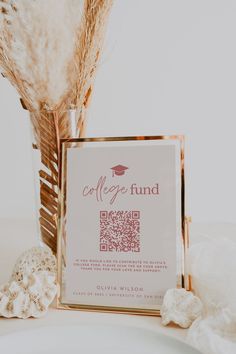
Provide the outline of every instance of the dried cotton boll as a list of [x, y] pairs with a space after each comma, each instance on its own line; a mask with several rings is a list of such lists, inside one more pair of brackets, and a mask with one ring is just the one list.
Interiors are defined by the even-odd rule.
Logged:
[[166, 293], [164, 297], [163, 303], [160, 311], [162, 319], [162, 324], [165, 326], [172, 322], [178, 325], [183, 328], [188, 328], [193, 322], [196, 319], [201, 315], [202, 308], [202, 304], [199, 298], [195, 296], [190, 292], [183, 289], [169, 289]]

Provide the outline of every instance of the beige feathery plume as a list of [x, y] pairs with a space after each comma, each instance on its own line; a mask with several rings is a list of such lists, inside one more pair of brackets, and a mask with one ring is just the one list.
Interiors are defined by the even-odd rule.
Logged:
[[78, 123], [79, 130], [83, 132], [82, 126], [84, 123], [84, 117], [83, 112], [89, 104], [89, 99], [91, 95], [93, 85], [103, 43], [106, 26], [109, 15], [113, 2], [113, 0], [85, 0], [78, 36], [78, 40], [76, 42], [76, 49], [72, 64], [74, 68], [70, 71], [73, 73], [72, 84], [72, 91], [70, 94], [70, 101], [75, 107], [80, 107], [82, 113]]
[[[60, 150], [60, 138], [83, 136], [85, 115], [103, 42], [105, 26], [113, 0], [19, 0], [15, 1], [7, 0], [0, 0], [0, 63], [3, 73], [17, 89], [25, 108], [29, 110], [36, 143], [33, 147], [40, 150], [42, 167], [39, 172], [40, 184], [40, 226], [42, 240], [56, 253], [58, 210], [58, 193]], [[73, 125], [67, 108], [76, 108], [77, 115], [75, 124]]]
[[[14, 4], [8, 0], [0, 1], [2, 16], [0, 16], [0, 26], [1, 30], [0, 39], [0, 63], [3, 68], [4, 72], [18, 91], [26, 106], [32, 110], [37, 110], [42, 108], [53, 110], [59, 107], [70, 88], [68, 78], [68, 63], [73, 55], [75, 46], [76, 34], [80, 21], [81, 5], [82, 1], [66, 0], [38, 0], [34, 1], [30, 0], [19, 0]], [[74, 15], [75, 11], [78, 15], [77, 19]]]

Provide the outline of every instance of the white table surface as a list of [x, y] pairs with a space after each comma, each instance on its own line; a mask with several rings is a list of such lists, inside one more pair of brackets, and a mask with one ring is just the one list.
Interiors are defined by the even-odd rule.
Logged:
[[[186, 335], [187, 331], [179, 328], [176, 326], [163, 327], [160, 322], [160, 318], [154, 317], [127, 315], [87, 312], [58, 310], [52, 307], [43, 319], [29, 319], [25, 320], [15, 319], [8, 319], [0, 318], [0, 335], [17, 331], [52, 325], [64, 325], [68, 324], [72, 325], [81, 324], [102, 324], [109, 325], [113, 324], [139, 327], [156, 331], [184, 340]], [[14, 264], [18, 256], [24, 251], [36, 245], [38, 242], [35, 229], [35, 223], [31, 220], [8, 220], [0, 219], [0, 284], [7, 281], [11, 273]], [[219, 237], [222, 235], [231, 238], [236, 234], [236, 225], [232, 224], [193, 224], [191, 230], [192, 242], [199, 242], [206, 234], [210, 237]]]

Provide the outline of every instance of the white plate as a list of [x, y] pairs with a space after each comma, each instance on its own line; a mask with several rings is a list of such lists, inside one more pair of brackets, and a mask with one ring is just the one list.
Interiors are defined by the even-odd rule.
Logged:
[[200, 353], [185, 344], [170, 337], [155, 332], [133, 327], [119, 326], [77, 325], [79, 326], [58, 326], [44, 327], [33, 330], [29, 330], [22, 332], [17, 332], [0, 337], [0, 353], [9, 354], [198, 354]]

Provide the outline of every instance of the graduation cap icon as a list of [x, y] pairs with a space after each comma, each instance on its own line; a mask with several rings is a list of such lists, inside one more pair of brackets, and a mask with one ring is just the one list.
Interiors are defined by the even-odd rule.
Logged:
[[117, 165], [111, 168], [112, 172], [112, 176], [114, 177], [115, 175], [118, 176], [124, 175], [126, 170], [128, 169], [128, 167], [121, 165]]

